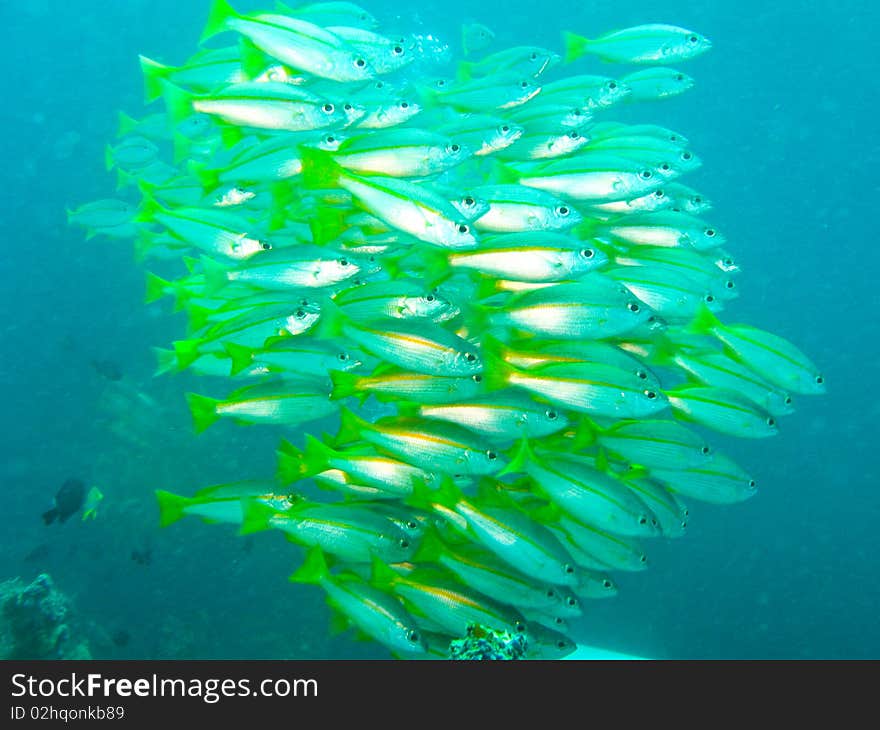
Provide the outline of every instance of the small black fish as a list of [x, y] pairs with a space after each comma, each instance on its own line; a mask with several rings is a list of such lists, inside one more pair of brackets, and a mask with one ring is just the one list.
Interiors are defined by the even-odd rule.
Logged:
[[131, 559], [139, 565], [146, 566], [150, 565], [152, 561], [152, 549], [148, 547], [142, 550], [133, 550], [131, 554]]
[[54, 507], [41, 515], [46, 525], [50, 525], [57, 519], [63, 523], [81, 508], [85, 497], [85, 485], [80, 479], [68, 478], [59, 489], [54, 498]]
[[90, 364], [97, 373], [106, 379], [115, 382], [121, 380], [123, 376], [123, 372], [121, 368], [116, 362], [109, 360], [92, 360]]

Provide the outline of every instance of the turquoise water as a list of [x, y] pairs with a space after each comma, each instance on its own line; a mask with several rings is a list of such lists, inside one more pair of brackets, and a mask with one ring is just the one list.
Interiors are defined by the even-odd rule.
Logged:
[[[595, 2], [578, 8], [552, 0], [537, 7], [504, 3], [370, 3], [369, 8], [380, 20], [454, 39], [463, 19], [478, 20], [495, 30], [499, 46], [524, 42], [559, 48], [562, 29], [589, 34], [643, 22], [668, 22], [697, 29], [714, 41], [711, 53], [683, 67], [699, 82], [693, 92], [651, 108], [650, 120], [686, 133], [705, 165], [687, 180], [716, 202], [710, 218], [725, 230], [744, 271], [739, 280], [741, 297], [728, 308], [725, 319], [764, 327], [793, 341], [823, 368], [829, 387], [825, 398], [803, 399], [774, 440], [718, 442], [757, 477], [762, 491], [750, 502], [725, 508], [690, 503], [689, 535], [680, 541], [651, 543], [649, 571], [615, 575], [621, 595], [589, 606], [574, 633], [588, 643], [650, 657], [877, 657], [880, 653], [877, 527], [880, 511], [875, 453], [880, 409], [875, 394], [880, 346], [874, 273], [878, 263], [875, 228], [880, 150], [876, 134], [878, 70], [871, 33], [880, 19], [876, 7], [858, 2], [704, 4]], [[103, 168], [103, 146], [115, 133], [118, 109], [140, 114], [141, 84], [137, 53], [176, 63], [191, 53], [203, 26], [207, 2], [34, 1], [0, 7], [0, 21], [8, 30], [2, 115], [4, 256], [0, 265], [3, 342], [0, 382], [5, 428], [0, 463], [1, 579], [47, 572], [73, 600], [96, 657], [165, 658], [361, 657], [386, 655], [376, 646], [328, 636], [324, 601], [317, 590], [285, 581], [299, 559], [279, 534], [234, 538], [234, 529], [188, 521], [160, 531], [153, 489], [186, 492], [242, 474], [272, 473], [276, 433], [221, 424], [196, 439], [182, 393], [197, 387], [190, 375], [154, 379], [151, 349], [178, 337], [184, 321], [161, 306], [143, 306], [143, 270], [126, 241], [90, 240], [65, 224], [64, 207], [113, 195], [114, 179]], [[106, 496], [98, 520], [45, 527], [39, 517], [69, 475], [99, 486]], [[107, 361], [119, 368], [121, 379], [108, 378]], [[111, 641], [120, 630], [128, 633], [128, 643]]]

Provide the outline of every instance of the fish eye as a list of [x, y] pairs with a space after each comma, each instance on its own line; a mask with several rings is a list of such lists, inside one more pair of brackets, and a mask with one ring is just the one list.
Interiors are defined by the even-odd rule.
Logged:
[[566, 601], [567, 605], [571, 608], [573, 608], [577, 607], [578, 603], [577, 599], [572, 596], [569, 596]]
[[345, 105], [344, 103], [344, 110], [346, 111], [350, 111], [354, 108], [353, 107], [350, 103], [346, 103]]
[[477, 374], [472, 376], [472, 381], [476, 383], [481, 383], [483, 379], [481, 375]]
[[334, 136], [332, 135], [328, 135], [325, 139], [325, 143], [331, 144], [335, 142], [336, 140]]
[[467, 352], [465, 356], [467, 361], [470, 362], [475, 362], [477, 359], [476, 355], [470, 352]]
[[523, 633], [526, 631], [526, 627], [524, 623], [521, 621], [517, 621], [514, 626], [515, 630], [515, 633]]
[[639, 519], [639, 523], [640, 525], [644, 525], [647, 524], [647, 518], [643, 516], [642, 515]]
[[637, 377], [641, 379], [645, 380], [649, 377], [648, 376], [646, 372], [641, 370], [637, 370], [636, 373]]
[[647, 562], [647, 556], [644, 554], [643, 553], [640, 557], [640, 561], [641, 563], [646, 564]]
[[715, 297], [711, 294], [707, 294], [705, 297], [705, 302], [708, 303], [712, 303], [715, 301]]
[[335, 110], [335, 109], [334, 105], [330, 103], [327, 103], [323, 105], [322, 110], [323, 111], [328, 114], [332, 114]]
[[354, 63], [356, 67], [363, 69], [366, 65], [366, 61], [362, 58], [357, 58]]
[[347, 259], [344, 258], [339, 260], [340, 265], [344, 267], [349, 265], [349, 263]]
[[657, 398], [657, 393], [653, 391], [649, 390], [645, 390], [644, 394], [649, 400], [653, 400]]
[[766, 424], [770, 427], [772, 428], [776, 427], [776, 422], [774, 418], [769, 416], [766, 420]]
[[593, 249], [586, 248], [580, 251], [581, 256], [586, 259], [590, 259], [594, 257], [595, 253]]
[[568, 216], [570, 213], [570, 209], [566, 206], [559, 206], [556, 210], [557, 214], [564, 217]]
[[465, 224], [460, 224], [458, 227], [458, 232], [462, 234], [467, 234], [471, 231], [470, 230], [469, 226]]
[[379, 89], [383, 88], [384, 86], [384, 82], [380, 80], [379, 80], [375, 82], [374, 87], [374, 88]]
[[533, 52], [532, 53], [530, 56], [530, 59], [533, 60], [537, 60], [537, 53]]
[[339, 353], [338, 358], [341, 362], [345, 362], [349, 360], [349, 355], [346, 353]]
[[486, 452], [486, 456], [489, 461], [493, 461], [497, 459], [497, 453], [491, 450], [490, 450]]
[[460, 145], [453, 143], [448, 148], [450, 152], [455, 153], [459, 152], [461, 148]]
[[416, 644], [420, 642], [420, 637], [418, 632], [414, 630], [410, 630], [406, 636], [407, 640], [411, 643]]
[[756, 488], [757, 484], [755, 480], [753, 479], [748, 482], [748, 484], [749, 488], [754, 489]]
[[272, 246], [269, 242], [265, 241], [261, 241], [260, 244], [260, 248], [265, 251], [271, 250]]
[[606, 578], [603, 582], [603, 586], [608, 589], [612, 588], [613, 585], [611, 581], [607, 579]]
[[555, 590], [552, 588], [548, 588], [546, 592], [546, 596], [549, 598], [555, 598], [556, 594]]
[[446, 85], [446, 81], [441, 79], [442, 80], [437, 81], [437, 84], [435, 84], [439, 87], [443, 87]]
[[703, 445], [700, 450], [701, 454], [705, 455], [709, 454], [711, 450], [709, 446], [707, 445]]
[[562, 640], [558, 640], [556, 644], [557, 649], [562, 650], [566, 649], [568, 647], [567, 646], [566, 642]]
[[302, 309], [297, 309], [295, 313], [295, 317], [298, 319], [303, 319], [306, 315], [305, 311]]
[[476, 202], [474, 198], [470, 196], [466, 196], [462, 201], [465, 206], [469, 208], [474, 206]]
[[501, 132], [506, 133], [510, 131], [510, 127], [507, 125], [502, 125], [500, 128]]
[[612, 90], [616, 89], [618, 85], [616, 81], [611, 81], [608, 83], [608, 87], [611, 91]]
[[693, 35], [688, 38], [688, 42], [692, 44], [698, 43], [699, 39], [696, 35]]
[[400, 46], [398, 45], [393, 48], [393, 53], [397, 55], [401, 55], [404, 53], [404, 49]]
[[734, 289], [736, 285], [735, 284], [732, 280], [728, 280], [725, 284], [726, 288], [729, 289]]
[[521, 88], [525, 89], [529, 87], [529, 83], [526, 81], [522, 81], [520, 85], [521, 85]]
[[791, 396], [786, 396], [784, 400], [784, 404], [786, 405], [790, 405], [792, 404], [792, 400]]
[[710, 238], [715, 237], [716, 233], [715, 229], [709, 228], [704, 231], [706, 236]]
[[406, 549], [410, 547], [410, 542], [405, 538], [403, 538], [399, 540], [399, 545], [402, 549]]
[[627, 304], [627, 308], [630, 312], [634, 313], [638, 313], [640, 310], [640, 308], [638, 304], [634, 302], [631, 302]]
[[436, 298], [435, 297], [433, 294], [430, 294], [426, 296], [426, 301], [430, 303], [434, 302]]
[[663, 163], [662, 165], [661, 163], [660, 169], [664, 171], [669, 171], [670, 167], [668, 163]]
[[552, 421], [557, 419], [559, 414], [555, 411], [553, 410], [549, 410], [545, 412], [545, 415], [547, 419]]
[[824, 382], [824, 377], [820, 375], [819, 375], [815, 377], [815, 380], [816, 384], [822, 385]]
[[661, 189], [654, 191], [653, 195], [654, 195], [655, 198], [661, 198], [665, 197], [665, 192]]
[[574, 130], [568, 134], [568, 137], [573, 140], [576, 140], [580, 138], [580, 134], [575, 130]]
[[646, 180], [650, 179], [654, 176], [653, 175], [652, 171], [648, 170], [643, 170], [641, 173], [641, 177]]
[[693, 196], [692, 201], [693, 203], [698, 205], [702, 203], [703, 202], [701, 196], [697, 195]]
[[407, 102], [401, 102], [400, 104], [400, 108], [403, 109], [408, 109], [409, 105]]
[[682, 74], [678, 74], [677, 76], [676, 74], [675, 80], [679, 81], [683, 81], [684, 79], [684, 75]]
[[686, 161], [687, 161], [691, 160], [693, 156], [691, 152], [687, 151], [686, 151], [682, 153], [681, 158]]
[[573, 566], [569, 564], [565, 564], [563, 568], [565, 574], [570, 575], [574, 574], [575, 570]]
[[411, 530], [414, 530], [419, 526], [418, 523], [412, 520], [408, 520], [406, 523], [406, 527]]

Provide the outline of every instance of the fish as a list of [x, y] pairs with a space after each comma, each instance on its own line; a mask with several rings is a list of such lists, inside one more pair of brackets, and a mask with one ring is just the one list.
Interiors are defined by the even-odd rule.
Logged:
[[103, 494], [97, 487], [93, 486], [89, 490], [84, 501], [82, 509], [82, 521], [84, 521], [97, 518], [98, 513], [98, 507], [100, 503], [104, 498]]
[[[259, 425], [245, 450], [219, 462], [231, 471], [226, 483], [195, 489], [155, 485], [160, 526], [187, 518], [234, 527], [247, 551], [268, 531], [294, 545], [293, 581], [320, 588], [330, 606], [332, 630], [350, 628], [400, 659], [450, 657], [464, 641], [505, 636], [524, 658], [558, 658], [574, 651], [575, 618], [625, 588], [617, 573], [648, 569], [647, 541], [685, 538], [697, 503], [736, 505], [754, 496], [758, 478], [719, 449], [728, 438], [768, 438], [805, 398], [825, 391], [823, 373], [794, 343], [730, 316], [743, 292], [733, 235], [689, 176], [709, 162], [681, 130], [654, 123], [659, 102], [691, 91], [695, 76], [680, 70], [713, 46], [703, 35], [674, 25], [635, 25], [586, 39], [575, 26], [545, 49], [465, 19], [460, 42], [428, 27], [404, 28], [405, 14], [388, 22], [355, 3], [336, 0], [247, 11], [213, 0], [199, 49], [172, 59], [146, 51], [139, 57], [147, 112], [121, 113], [104, 158], [116, 191], [68, 211], [69, 222], [85, 236], [133, 242], [137, 264], [146, 264], [145, 300], [179, 315], [170, 344], [154, 343], [158, 377], [188, 371], [183, 390], [197, 432], [217, 423]], [[94, 362], [108, 393], [132, 390], [110, 367]], [[140, 390], [124, 399], [126, 413], [160, 413]], [[623, 64], [609, 71], [574, 68], [578, 59]], [[249, 473], [264, 462], [275, 446], [275, 473]], [[150, 545], [131, 551], [134, 562], [150, 564]]]
[[461, 37], [462, 49], [465, 56], [485, 49], [490, 46], [495, 37], [495, 33], [491, 29], [484, 25], [476, 22], [470, 22], [462, 25], [461, 32]]
[[406, 612], [399, 602], [384, 592], [377, 590], [364, 581], [352, 575], [331, 575], [322, 551], [317, 548], [310, 551], [302, 565], [291, 577], [292, 582], [318, 584], [325, 591], [331, 604], [351, 622], [366, 634], [396, 653], [405, 656], [417, 656], [427, 653], [427, 646], [415, 619]]
[[42, 514], [43, 521], [46, 526], [53, 524], [56, 520], [60, 523], [64, 523], [74, 514], [78, 512], [83, 505], [86, 497], [85, 484], [79, 479], [71, 477], [65, 480], [54, 496], [51, 508]]
[[662, 24], [645, 24], [607, 33], [594, 39], [589, 39], [571, 32], [563, 33], [566, 49], [565, 60], [569, 63], [585, 55], [594, 55], [603, 61], [617, 63], [652, 64], [683, 61], [698, 57], [711, 49], [712, 45], [708, 38], [697, 33], [680, 27]]

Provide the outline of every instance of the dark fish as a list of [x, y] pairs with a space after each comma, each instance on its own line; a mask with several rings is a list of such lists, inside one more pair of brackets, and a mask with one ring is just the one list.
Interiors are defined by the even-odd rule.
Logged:
[[108, 380], [115, 382], [121, 380], [123, 376], [123, 372], [119, 364], [111, 360], [92, 360], [90, 364], [98, 374]]
[[133, 550], [131, 554], [131, 559], [138, 564], [144, 566], [150, 565], [152, 561], [152, 549], [148, 547], [142, 550]]
[[85, 485], [80, 479], [68, 478], [55, 495], [53, 508], [41, 515], [46, 525], [52, 524], [57, 518], [59, 522], [64, 522], [81, 508], [85, 497]]
[[25, 555], [23, 559], [26, 562], [35, 562], [43, 560], [49, 556], [50, 552], [48, 544], [43, 543], [43, 544], [38, 545]]

